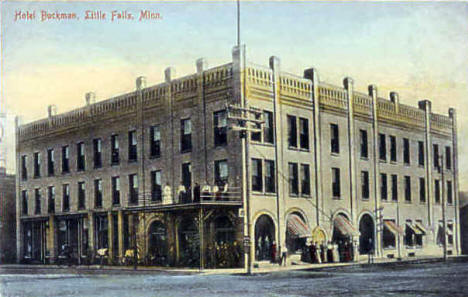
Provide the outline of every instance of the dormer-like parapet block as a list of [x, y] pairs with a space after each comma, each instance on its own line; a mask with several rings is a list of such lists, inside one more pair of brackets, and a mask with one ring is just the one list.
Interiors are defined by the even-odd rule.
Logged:
[[86, 106], [88, 106], [95, 103], [96, 99], [96, 96], [94, 92], [87, 92], [85, 95]]
[[171, 67], [167, 67], [164, 72], [165, 77], [165, 81], [166, 83], [170, 83], [174, 78], [176, 74], [175, 69], [176, 68]]
[[48, 117], [49, 119], [52, 118], [52, 117], [57, 115], [57, 109], [56, 105], [48, 105], [47, 109], [48, 113]]
[[390, 96], [390, 101], [394, 104], [395, 108], [395, 112], [398, 113], [399, 111], [399, 94], [396, 92], [392, 91], [391, 93], [390, 91], [389, 98]]
[[207, 62], [205, 58], [200, 58], [196, 60], [196, 69], [198, 75], [208, 68], [208, 66]]
[[145, 89], [147, 85], [146, 82], [146, 77], [144, 76], [139, 76], [138, 78], [137, 76], [136, 83], [136, 90], [140, 91], [144, 89], [144, 87]]

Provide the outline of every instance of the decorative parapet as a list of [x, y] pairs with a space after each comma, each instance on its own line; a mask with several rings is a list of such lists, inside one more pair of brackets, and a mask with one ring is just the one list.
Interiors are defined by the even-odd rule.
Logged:
[[[136, 112], [138, 94], [136, 90], [128, 93], [102, 101], [95, 103], [58, 115], [52, 115], [47, 118], [23, 125], [18, 128], [18, 135], [20, 140], [24, 140], [39, 137], [51, 133], [79, 126], [92, 121], [97, 118], [114, 117], [133, 112]], [[204, 88], [211, 89], [216, 88], [225, 88], [230, 86], [229, 81], [232, 76], [232, 62], [204, 71]], [[175, 79], [170, 82], [170, 88], [174, 95], [175, 100], [189, 98], [196, 95], [197, 89], [197, 75], [190, 75], [182, 78]], [[142, 98], [144, 108], [150, 108], [159, 105], [165, 97], [168, 86], [167, 82], [142, 89]]]
[[353, 93], [353, 104], [354, 112], [358, 114], [363, 114], [368, 116], [372, 115], [372, 98], [366, 94], [355, 91]]
[[320, 105], [333, 107], [338, 108], [343, 110], [347, 110], [347, 99], [346, 92], [343, 88], [329, 84], [324, 83], [320, 83], [318, 88], [319, 92], [319, 99]]
[[311, 96], [312, 86], [310, 80], [305, 79], [301, 77], [288, 73], [282, 72], [280, 75], [280, 89], [281, 95], [284, 95], [305, 100], [310, 100]]
[[453, 123], [451, 118], [448, 116], [437, 114], [432, 113], [430, 114], [431, 128], [435, 131], [445, 133], [451, 133], [452, 131], [452, 127]]

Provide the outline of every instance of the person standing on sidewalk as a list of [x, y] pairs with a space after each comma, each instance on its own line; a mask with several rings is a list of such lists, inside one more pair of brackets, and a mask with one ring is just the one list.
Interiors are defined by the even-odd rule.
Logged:
[[287, 263], [287, 258], [288, 250], [285, 244], [282, 249], [282, 251], [279, 263], [280, 266], [285, 266], [287, 265], [286, 261]]

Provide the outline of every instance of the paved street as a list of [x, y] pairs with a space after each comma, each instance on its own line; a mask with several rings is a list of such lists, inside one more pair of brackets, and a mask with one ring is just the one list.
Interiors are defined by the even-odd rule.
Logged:
[[0, 296], [32, 296], [36, 297], [47, 296], [107, 296], [111, 297], [130, 296], [134, 297], [145, 296], [162, 296], [166, 297], [187, 296], [193, 297], [202, 296], [243, 296], [373, 296], [468, 296], [468, 262], [451, 263], [412, 264], [365, 267], [345, 267], [324, 269], [317, 271], [300, 271], [280, 272], [250, 276], [232, 275], [169, 275], [165, 273], [147, 274], [135, 274], [129, 273], [117, 274], [0, 274]]

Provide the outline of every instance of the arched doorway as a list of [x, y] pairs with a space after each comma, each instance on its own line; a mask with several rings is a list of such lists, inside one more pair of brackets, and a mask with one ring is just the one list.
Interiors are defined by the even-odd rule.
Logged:
[[349, 220], [347, 216], [342, 213], [340, 213], [335, 216], [333, 223], [333, 232], [332, 239], [333, 243], [338, 245], [338, 249], [340, 262], [348, 262], [353, 260], [354, 256], [353, 241], [353, 237], [358, 235], [358, 231], [356, 229]]
[[154, 265], [166, 265], [168, 262], [168, 256], [167, 235], [167, 231], [166, 227], [162, 222], [158, 221], [154, 221], [150, 226], [148, 233], [148, 255], [150, 263]]
[[181, 222], [178, 229], [179, 249], [179, 264], [183, 266], [194, 267], [198, 267], [200, 262], [200, 240], [197, 225], [193, 219], [189, 218], [184, 218]]
[[369, 214], [364, 214], [361, 218], [359, 225], [360, 238], [359, 239], [359, 253], [362, 254], [370, 254], [373, 252], [374, 248], [375, 241], [374, 232], [374, 222], [372, 218]]
[[267, 215], [261, 215], [257, 220], [255, 226], [255, 259], [258, 261], [266, 260], [271, 261], [272, 259], [272, 246], [275, 239], [275, 228], [273, 220]]
[[307, 237], [311, 237], [311, 233], [309, 228], [306, 223], [304, 218], [301, 214], [297, 212], [292, 212], [294, 213], [289, 214], [287, 218], [286, 229], [286, 246], [289, 253], [293, 253], [300, 252], [305, 248], [306, 242]]

